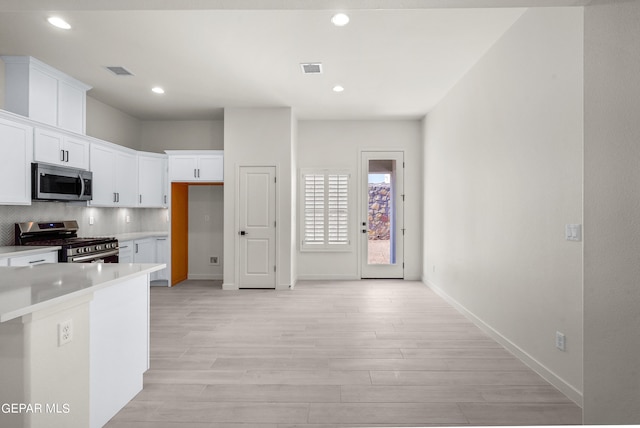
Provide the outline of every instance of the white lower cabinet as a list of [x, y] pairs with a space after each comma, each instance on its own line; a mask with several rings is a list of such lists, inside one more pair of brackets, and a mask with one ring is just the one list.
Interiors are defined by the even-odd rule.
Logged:
[[33, 266], [41, 264], [50, 263], [58, 263], [58, 251], [46, 252], [48, 253], [35, 254], [23, 256], [11, 257], [8, 260], [8, 266]]
[[[119, 242], [119, 263], [163, 263], [167, 264], [168, 256], [168, 238], [161, 236], [156, 236], [133, 240], [123, 240]], [[167, 268], [154, 272], [150, 275], [150, 280], [155, 282], [151, 285], [168, 285], [168, 270]]]
[[156, 263], [155, 238], [145, 238], [133, 241], [134, 243], [133, 248], [134, 246], [133, 255], [134, 263]]
[[0, 258], [0, 266], [8, 266], [8, 258]]
[[[155, 237], [156, 255], [156, 263], [163, 263], [168, 265], [168, 238], [164, 237]], [[167, 284], [161, 284], [164, 285], [168, 285], [168, 269], [166, 268], [159, 271], [156, 271], [151, 274], [151, 281], [167, 281]]]
[[133, 241], [130, 240], [126, 241], [119, 241], [119, 263], [133, 263]]

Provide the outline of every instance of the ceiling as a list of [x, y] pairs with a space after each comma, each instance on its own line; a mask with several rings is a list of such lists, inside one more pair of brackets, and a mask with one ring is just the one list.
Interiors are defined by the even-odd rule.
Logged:
[[[417, 118], [428, 112], [526, 10], [522, 8], [403, 8], [393, 9], [384, 1], [372, 2], [387, 7], [367, 8], [367, 1], [353, 2], [362, 7], [349, 9], [350, 23], [344, 27], [335, 27], [329, 20], [337, 8], [300, 7], [311, 3], [298, 0], [296, 9], [287, 1], [264, 0], [259, 4], [274, 7], [258, 10], [251, 8], [252, 1], [233, 0], [245, 6], [242, 10], [230, 8], [228, 1], [189, 1], [191, 9], [176, 9], [176, 2], [157, 0], [153, 6], [166, 5], [166, 10], [152, 10], [149, 2], [143, 0], [113, 1], [100, 10], [77, 10], [76, 1], [57, 2], [62, 8], [46, 7], [53, 2], [6, 0], [0, 8], [0, 55], [30, 55], [92, 86], [89, 96], [142, 120], [201, 119], [221, 118], [225, 107], [250, 107], [291, 106], [300, 119]], [[323, 74], [304, 76], [299, 65], [304, 62], [323, 62]], [[45, 19], [54, 14], [61, 16], [73, 26], [66, 31], [51, 27]], [[124, 66], [135, 76], [116, 77], [105, 66]], [[167, 93], [159, 96], [151, 92], [151, 86], [161, 85]], [[341, 94], [331, 91], [337, 83], [346, 89]]]

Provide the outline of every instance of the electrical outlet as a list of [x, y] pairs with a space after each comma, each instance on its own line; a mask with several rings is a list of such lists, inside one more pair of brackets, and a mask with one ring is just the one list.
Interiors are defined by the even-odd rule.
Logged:
[[58, 347], [62, 346], [72, 341], [73, 339], [73, 324], [71, 319], [58, 323]]
[[95, 217], [91, 216], [89, 218], [89, 225], [94, 225], [94, 218]]
[[129, 215], [126, 215], [125, 219], [126, 223], [130, 223], [131, 220]]
[[213, 265], [219, 265], [219, 257], [217, 256], [210, 256], [210, 264]]
[[564, 334], [558, 331], [556, 333], [556, 337], [555, 344], [556, 348], [563, 352], [566, 351], [566, 338]]

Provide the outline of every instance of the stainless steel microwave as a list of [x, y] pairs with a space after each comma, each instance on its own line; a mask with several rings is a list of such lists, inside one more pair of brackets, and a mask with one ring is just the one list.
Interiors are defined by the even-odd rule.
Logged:
[[87, 201], [92, 199], [92, 172], [80, 169], [36, 163], [32, 163], [32, 199], [37, 200], [62, 201]]

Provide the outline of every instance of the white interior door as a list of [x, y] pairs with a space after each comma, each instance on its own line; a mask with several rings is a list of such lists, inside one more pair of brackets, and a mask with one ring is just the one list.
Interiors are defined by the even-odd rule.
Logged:
[[239, 226], [238, 237], [239, 259], [239, 273], [238, 284], [239, 288], [275, 288], [276, 282], [276, 264], [275, 260], [276, 238], [276, 202], [275, 167], [240, 167], [239, 174]]
[[404, 171], [404, 161], [403, 152], [370, 151], [372, 152], [362, 152], [361, 205], [361, 278], [404, 278]]

